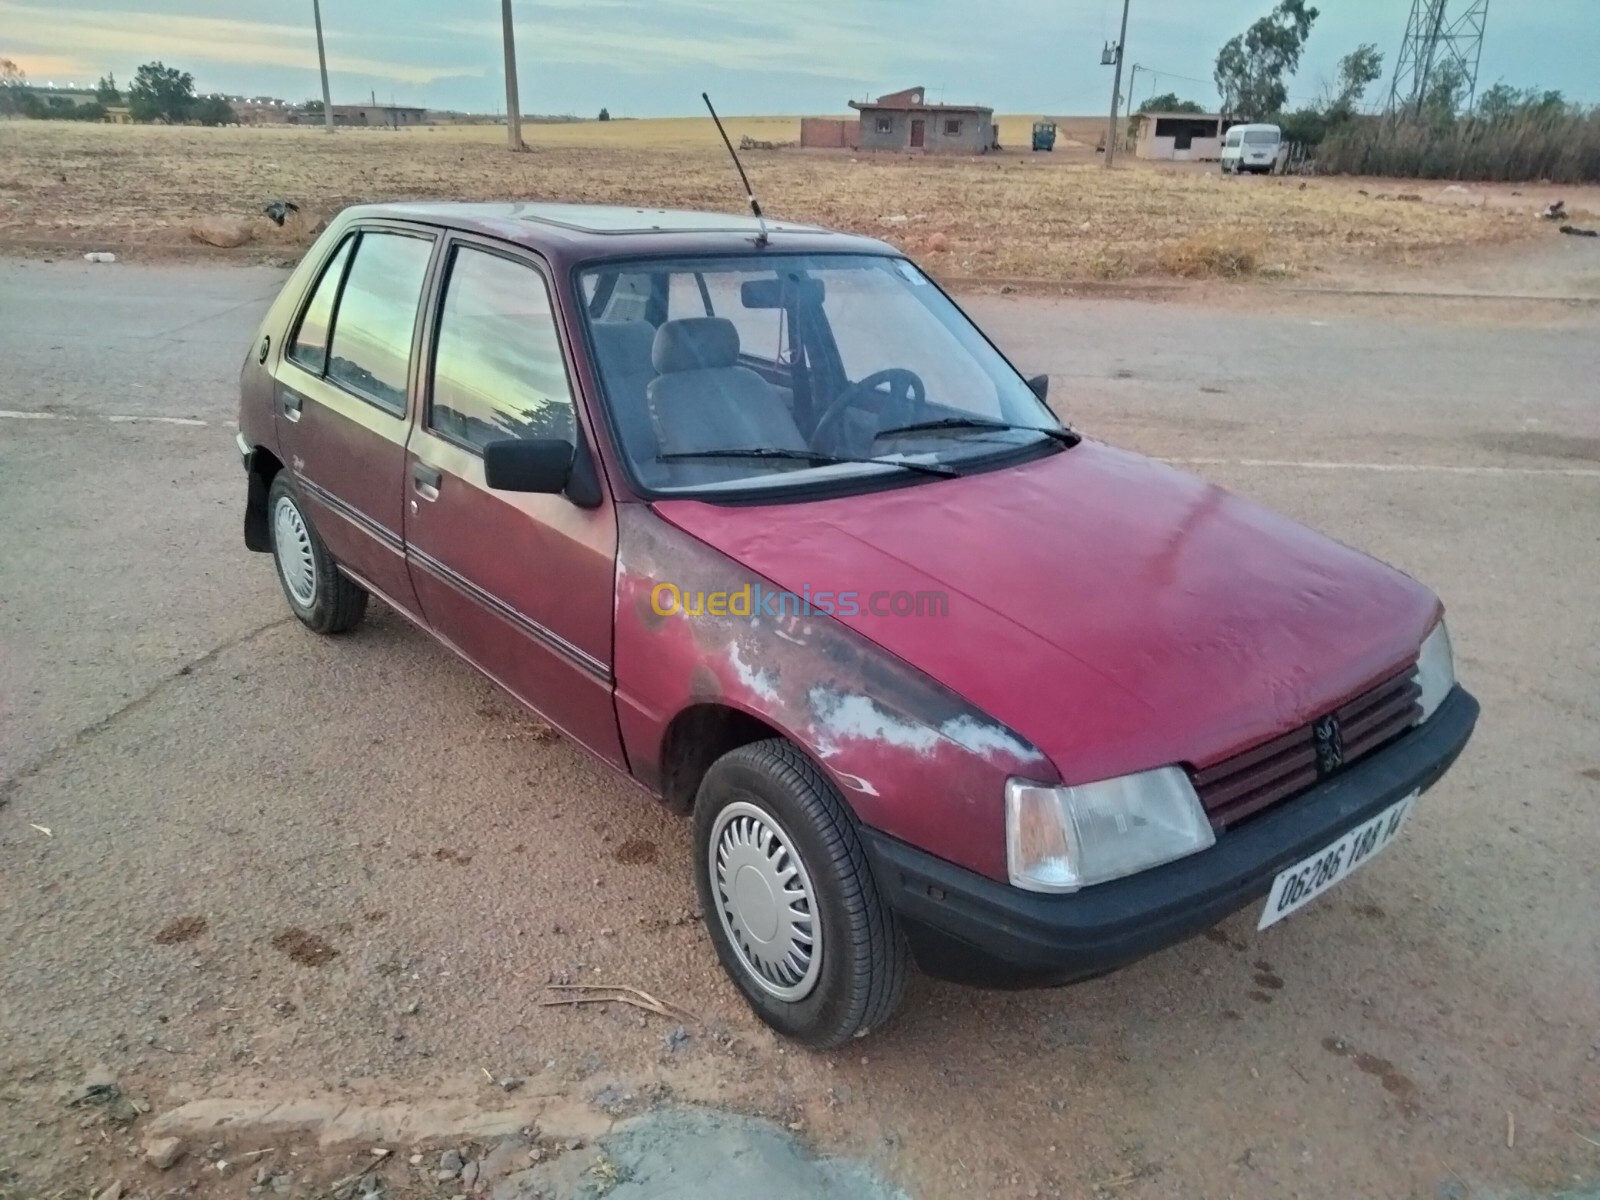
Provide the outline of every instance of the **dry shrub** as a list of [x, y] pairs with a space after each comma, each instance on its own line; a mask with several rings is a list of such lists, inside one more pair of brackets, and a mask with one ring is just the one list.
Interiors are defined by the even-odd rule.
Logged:
[[1324, 173], [1480, 181], [1543, 181], [1572, 184], [1600, 182], [1600, 106], [1586, 110], [1573, 106], [1557, 106], [1548, 111], [1526, 110], [1504, 119], [1488, 120], [1474, 117], [1391, 120], [1372, 118], [1352, 122], [1328, 137], [1319, 150], [1316, 167]]
[[1254, 274], [1259, 266], [1255, 247], [1240, 234], [1208, 232], [1192, 236], [1162, 250], [1157, 257], [1158, 264], [1165, 273], [1187, 278], [1242, 278]]
[[[204, 215], [249, 216], [257, 238], [248, 253], [287, 258], [346, 204], [394, 200], [518, 198], [739, 212], [744, 196], [709, 119], [532, 124], [523, 130], [533, 152], [507, 153], [502, 126], [390, 131], [346, 129], [334, 137], [309, 127], [118, 126], [66, 121], [0, 121], [0, 246], [63, 246], [116, 250], [189, 246], [188, 226]], [[766, 209], [776, 217], [885, 236], [951, 277], [1052, 282], [1155, 274], [1158, 255], [1202, 230], [1247, 231], [1271, 243], [1263, 258], [1307, 267], [1328, 254], [1398, 255], [1539, 234], [1541, 230], [1511, 208], [1384, 203], [1357, 195], [1341, 182], [1287, 180], [1240, 186], [1212, 171], [1176, 170], [1136, 161], [1106, 172], [1089, 149], [1074, 156], [1058, 141], [1057, 154], [989, 158], [774, 152], [746, 164]], [[729, 126], [732, 136], [791, 141], [798, 121], [750, 118]], [[270, 200], [293, 200], [302, 210], [280, 229], [260, 213]], [[943, 252], [927, 247], [936, 232], [948, 243]]]

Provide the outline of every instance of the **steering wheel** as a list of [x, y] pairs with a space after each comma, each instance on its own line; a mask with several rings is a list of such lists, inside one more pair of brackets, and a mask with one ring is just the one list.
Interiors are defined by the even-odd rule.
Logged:
[[905, 403], [913, 410], [924, 405], [926, 394], [924, 382], [915, 372], [904, 368], [889, 368], [877, 371], [844, 388], [818, 419], [811, 440], [818, 448], [826, 448], [833, 444], [837, 426], [846, 411], [856, 402], [872, 395], [879, 403], [880, 412], [896, 400]]

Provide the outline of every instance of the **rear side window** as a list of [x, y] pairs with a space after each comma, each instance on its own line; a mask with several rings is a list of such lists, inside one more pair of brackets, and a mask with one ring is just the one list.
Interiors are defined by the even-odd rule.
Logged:
[[433, 371], [429, 427], [454, 440], [480, 449], [489, 442], [509, 438], [550, 438], [575, 441], [573, 402], [548, 288], [541, 274], [526, 263], [462, 245], [455, 250], [440, 317]]
[[409, 360], [416, 315], [433, 243], [428, 238], [380, 231], [362, 232], [336, 308], [326, 370], [326, 377], [399, 414], [405, 411]]
[[357, 238], [353, 236], [343, 242], [325, 268], [302, 317], [287, 356], [297, 364], [320, 376], [326, 365], [328, 336], [339, 288], [343, 280], [346, 263]]

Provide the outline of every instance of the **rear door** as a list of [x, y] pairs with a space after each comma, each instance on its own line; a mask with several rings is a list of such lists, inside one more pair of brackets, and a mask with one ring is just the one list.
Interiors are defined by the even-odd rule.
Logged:
[[421, 614], [404, 559], [403, 526], [405, 446], [410, 425], [408, 395], [419, 336], [417, 316], [436, 238], [408, 227], [377, 225], [354, 228], [331, 256], [298, 319], [276, 374], [276, 419], [285, 462], [321, 536], [342, 568], [391, 604], [417, 617]]
[[562, 495], [495, 492], [485, 484], [481, 451], [488, 442], [508, 438], [556, 438], [577, 443], [582, 418], [568, 371], [564, 337], [541, 261], [507, 247], [458, 235], [447, 244], [438, 297], [429, 310], [429, 352], [418, 388], [424, 404], [410, 441], [406, 471], [406, 545], [412, 581], [427, 620], [438, 635], [552, 723], [610, 762], [625, 767], [612, 699], [612, 646], [617, 521], [608, 496], [595, 508], [581, 508]]

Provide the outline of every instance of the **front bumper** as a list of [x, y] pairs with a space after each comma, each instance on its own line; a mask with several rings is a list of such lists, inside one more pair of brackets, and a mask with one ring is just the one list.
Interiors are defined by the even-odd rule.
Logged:
[[864, 830], [879, 886], [896, 913], [919, 967], [927, 974], [952, 981], [999, 988], [1059, 986], [1109, 972], [1199, 932], [1269, 892], [1276, 875], [1412, 792], [1427, 790], [1447, 771], [1471, 736], [1480, 706], [1458, 685], [1427, 722], [1335, 776], [1220, 835], [1214, 847], [1169, 864], [1068, 895], [1036, 894], [981, 876], [871, 829]]

